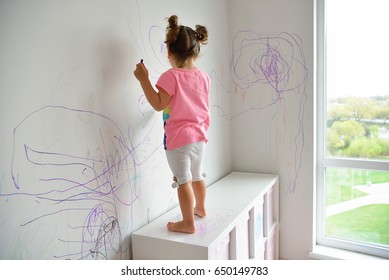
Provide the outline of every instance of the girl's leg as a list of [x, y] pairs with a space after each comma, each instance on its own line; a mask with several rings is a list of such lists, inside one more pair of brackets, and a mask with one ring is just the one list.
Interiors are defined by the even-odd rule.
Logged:
[[191, 171], [193, 178], [192, 186], [194, 194], [196, 201], [196, 205], [194, 211], [195, 214], [200, 217], [205, 217], [206, 215], [205, 205], [206, 191], [206, 186], [203, 172], [202, 168], [202, 164], [204, 157], [206, 146], [205, 141], [201, 141], [193, 144], [193, 151], [191, 157]]
[[178, 197], [182, 215], [184, 220], [177, 222], [170, 222], [166, 225], [170, 231], [188, 233], [195, 233], [196, 229], [194, 219], [194, 202], [193, 191], [191, 181], [188, 182], [179, 186], [178, 191]]
[[200, 217], [205, 217], [206, 215], [205, 205], [206, 191], [206, 186], [204, 178], [203, 180], [192, 182], [192, 187], [196, 202], [196, 205], [194, 209], [194, 214]]

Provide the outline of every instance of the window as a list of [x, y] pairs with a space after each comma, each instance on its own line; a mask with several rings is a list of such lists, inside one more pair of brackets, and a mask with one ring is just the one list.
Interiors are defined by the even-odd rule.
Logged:
[[387, 34], [389, 2], [385, 0], [317, 0], [317, 28], [317, 161], [317, 244], [389, 258], [389, 82], [389, 69], [389, 42]]

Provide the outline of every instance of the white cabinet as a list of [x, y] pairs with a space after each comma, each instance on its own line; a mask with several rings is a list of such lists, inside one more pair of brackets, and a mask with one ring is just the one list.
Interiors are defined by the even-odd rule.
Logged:
[[179, 206], [173, 209], [132, 234], [133, 259], [278, 259], [279, 254], [278, 227], [279, 218], [278, 203], [278, 175], [233, 172], [225, 177], [208, 187], [206, 200], [207, 216], [203, 218], [196, 217], [196, 234], [177, 233], [168, 231], [166, 225], [170, 221], [182, 220]]

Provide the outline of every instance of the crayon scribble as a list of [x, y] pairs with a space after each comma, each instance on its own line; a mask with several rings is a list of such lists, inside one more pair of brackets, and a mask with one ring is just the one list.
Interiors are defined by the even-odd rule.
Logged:
[[298, 35], [285, 32], [270, 34], [264, 34], [249, 30], [244, 30], [236, 33], [232, 42], [232, 51], [230, 65], [230, 69], [233, 82], [238, 89], [243, 92], [249, 89], [255, 89], [254, 93], [260, 95], [264, 92], [258, 87], [262, 85], [268, 86], [267, 92], [271, 92], [273, 94], [272, 98], [262, 98], [259, 106], [255, 104], [234, 114], [230, 119], [232, 120], [250, 111], [264, 109], [279, 104], [285, 99], [286, 95], [298, 97], [298, 112], [296, 116], [298, 128], [293, 137], [294, 144], [293, 159], [291, 171], [292, 177], [291, 182], [288, 187], [288, 192], [294, 192], [296, 185], [296, 181], [301, 167], [302, 159], [302, 153], [304, 145], [304, 119], [305, 105], [307, 98], [306, 90], [308, 71], [303, 50], [301, 38]]
[[[121, 215], [132, 215], [132, 206], [141, 194], [141, 189], [134, 178], [139, 174], [139, 167], [142, 163], [137, 157], [134, 150], [143, 143], [135, 145], [129, 144], [121, 130], [111, 118], [95, 112], [58, 106], [45, 106], [31, 113], [24, 118], [13, 131], [13, 147], [11, 173], [15, 191], [7, 194], [3, 192], [0, 196], [7, 197], [20, 196], [32, 198], [41, 209], [20, 224], [21, 228], [32, 225], [65, 218], [67, 213], [77, 213], [78, 219], [71, 219], [66, 225], [67, 237], [58, 238], [60, 242], [69, 244], [75, 251], [55, 255], [54, 258], [71, 259], [98, 259], [123, 258], [129, 251], [128, 244], [124, 243], [122, 219]], [[37, 134], [30, 134], [33, 130]]]

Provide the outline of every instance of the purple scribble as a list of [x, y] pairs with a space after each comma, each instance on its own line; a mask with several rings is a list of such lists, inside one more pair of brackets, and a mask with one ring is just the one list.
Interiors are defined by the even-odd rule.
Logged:
[[234, 84], [238, 86], [242, 89], [248, 88], [258, 83], [268, 84], [272, 87], [278, 100], [283, 97], [283, 94], [294, 90], [298, 90], [306, 84], [308, 73], [302, 49], [302, 43], [301, 38], [294, 34], [285, 33], [265, 35], [249, 30], [237, 32], [232, 40], [232, 54], [230, 68]]
[[[12, 193], [0, 193], [2, 197], [30, 197], [44, 210], [31, 213], [37, 213], [20, 224], [21, 228], [43, 223], [49, 218], [61, 219], [65, 213], [77, 213], [79, 220], [71, 219], [65, 227], [69, 237], [60, 237], [57, 241], [78, 246], [77, 250], [52, 256], [61, 259], [100, 259], [123, 258], [129, 254], [129, 243], [122, 234], [123, 227], [132, 225], [122, 225], [121, 213], [132, 216], [132, 206], [141, 194], [141, 189], [135, 180], [139, 173], [139, 167], [147, 158], [141, 161], [134, 150], [143, 143], [133, 145], [132, 141], [127, 141], [119, 126], [111, 119], [105, 115], [90, 111], [50, 105], [34, 111], [26, 116], [13, 130], [13, 146], [11, 168], [11, 175], [15, 189]], [[138, 109], [147, 114], [140, 104]]]
[[[304, 146], [304, 119], [305, 105], [307, 98], [306, 90], [308, 71], [302, 46], [302, 40], [298, 35], [285, 32], [273, 34], [263, 34], [250, 30], [238, 31], [233, 38], [232, 45], [232, 53], [230, 67], [233, 82], [239, 89], [244, 90], [259, 84], [268, 85], [270, 86], [274, 95], [273, 98], [264, 103], [259, 106], [254, 105], [239, 112], [230, 118], [230, 121], [250, 111], [264, 109], [279, 103], [284, 99], [286, 94], [294, 94], [299, 100], [299, 109], [297, 117], [298, 125], [298, 130], [294, 137], [294, 162], [291, 173], [293, 177], [288, 187], [288, 193], [293, 193], [296, 187], [296, 183], [302, 162], [302, 154]], [[257, 94], [262, 94], [258, 90]]]

